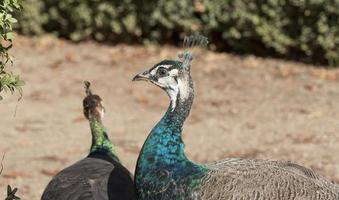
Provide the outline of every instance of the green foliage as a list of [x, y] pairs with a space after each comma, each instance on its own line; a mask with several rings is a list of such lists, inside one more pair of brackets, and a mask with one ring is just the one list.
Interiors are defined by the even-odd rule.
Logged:
[[201, 16], [205, 26], [210, 28], [209, 32], [221, 33], [221, 38], [232, 48], [245, 53], [252, 52], [259, 52], [263, 50], [273, 51], [279, 55], [295, 57], [300, 56], [306, 59], [333, 64], [339, 63], [339, 0], [269, 0], [265, 1], [257, 0], [253, 1], [235, 0], [230, 0], [226, 3], [221, 0], [210, 1], [204, 0], [203, 4], [206, 5], [206, 9]]
[[21, 12], [15, 12], [16, 16], [20, 16], [18, 23], [15, 28], [19, 29], [23, 34], [30, 35], [40, 35], [44, 33], [43, 26], [44, 23], [46, 23], [48, 18], [46, 14], [41, 12], [43, 9], [44, 4], [43, 1], [39, 0], [26, 0], [22, 1], [22, 0], [20, 2], [22, 6], [22, 10], [19, 11]]
[[27, 9], [20, 18], [20, 29], [24, 33], [39, 34], [45, 31], [54, 33], [58, 36], [65, 37], [77, 41], [93, 38], [100, 41], [129, 42], [170, 42], [178, 43], [184, 37], [183, 33], [199, 32], [207, 36], [218, 50], [231, 50], [242, 53], [251, 53], [280, 56], [308, 61], [313, 61], [335, 65], [339, 63], [339, 0], [208, 0], [151, 0], [147, 1], [127, 0], [118, 1], [100, 0], [90, 0], [86, 1], [74, 0], [23, 0], [23, 6]]
[[24, 11], [19, 17], [19, 30], [26, 34], [40, 34], [44, 32], [54, 33], [56, 36], [69, 38], [74, 41], [79, 41], [93, 38], [94, 39], [100, 41], [121, 41], [119, 40], [127, 41], [131, 40], [137, 34], [138, 30], [136, 23], [136, 17], [135, 6], [132, 2], [132, 0], [125, 0], [121, 2], [117, 1], [101, 0], [89, 0], [85, 1], [75, 0], [63, 0], [59, 1], [51, 0], [46, 0], [42, 1], [38, 0], [22, 0]]
[[13, 93], [16, 89], [21, 93], [24, 82], [20, 79], [18, 75], [15, 75], [6, 71], [6, 66], [8, 63], [12, 63], [12, 59], [8, 52], [12, 45], [12, 41], [14, 37], [12, 30], [12, 24], [16, 23], [17, 21], [12, 15], [15, 9], [19, 9], [20, 5], [18, 4], [17, 0], [1, 0], [0, 3], [0, 93], [3, 91], [9, 91]]

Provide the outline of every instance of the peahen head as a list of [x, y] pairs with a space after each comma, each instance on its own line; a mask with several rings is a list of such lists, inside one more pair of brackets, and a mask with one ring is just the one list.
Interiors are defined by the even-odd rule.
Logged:
[[86, 81], [85, 82], [85, 87], [87, 96], [84, 98], [83, 103], [83, 110], [85, 117], [89, 120], [94, 120], [100, 122], [101, 122], [103, 117], [104, 117], [105, 110], [104, 108], [102, 99], [97, 95], [93, 94], [92, 93], [90, 89], [90, 83]]
[[165, 90], [171, 99], [172, 105], [172, 110], [176, 105], [177, 101], [183, 102], [189, 98], [189, 94], [193, 92], [193, 86], [189, 68], [183, 67], [183, 63], [181, 61], [171, 60], [164, 60], [142, 73], [137, 75], [133, 79], [133, 81], [139, 81], [141, 80], [148, 81]]
[[191, 98], [193, 98], [193, 84], [192, 79], [190, 73], [191, 62], [193, 59], [193, 53], [194, 47], [202, 45], [206, 45], [208, 43], [207, 38], [199, 35], [195, 35], [193, 36], [185, 37], [184, 44], [185, 50], [179, 54], [177, 60], [164, 60], [157, 64], [152, 67], [144, 72], [137, 75], [133, 78], [133, 81], [148, 81], [158, 86], [167, 92], [171, 100], [172, 111], [178, 104], [185, 102]]

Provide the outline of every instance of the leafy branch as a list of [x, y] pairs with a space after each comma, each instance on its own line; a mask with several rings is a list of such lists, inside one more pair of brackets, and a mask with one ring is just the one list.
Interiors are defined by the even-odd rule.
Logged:
[[[13, 94], [16, 90], [22, 95], [22, 87], [25, 83], [20, 79], [19, 75], [14, 75], [13, 73], [6, 70], [6, 66], [9, 64], [13, 65], [13, 60], [11, 56], [8, 51], [12, 48], [14, 36], [12, 25], [18, 21], [13, 17], [12, 13], [16, 10], [21, 9], [20, 5], [17, 0], [1, 0], [0, 3], [0, 92], [10, 92]], [[2, 98], [0, 95], [0, 101]]]

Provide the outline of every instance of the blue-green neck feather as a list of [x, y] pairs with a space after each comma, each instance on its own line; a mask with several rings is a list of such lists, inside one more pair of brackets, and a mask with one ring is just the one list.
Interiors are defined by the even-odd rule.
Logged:
[[146, 164], [140, 167], [145, 169], [154, 167], [145, 163], [154, 163], [167, 166], [171, 166], [180, 163], [184, 162], [188, 162], [188, 160], [184, 153], [184, 145], [181, 137], [182, 121], [179, 116], [174, 116], [171, 111], [167, 111], [165, 115], [153, 129], [148, 137], [142, 150], [142, 153], [140, 157], [141, 164]]
[[[151, 189], [160, 191], [163, 183], [159, 182], [159, 184], [154, 184], [150, 183], [159, 181], [159, 176], [165, 172], [170, 174], [171, 179], [176, 179], [175, 183], [183, 182], [180, 184], [186, 185], [193, 188], [197, 184], [195, 180], [199, 180], [204, 175], [207, 170], [201, 165], [196, 164], [190, 161], [186, 156], [184, 150], [184, 144], [182, 140], [182, 127], [186, 118], [189, 114], [193, 99], [193, 90], [189, 97], [185, 102], [180, 102], [177, 99], [176, 106], [173, 111], [170, 105], [165, 115], [152, 130], [145, 143], [141, 151], [138, 161], [136, 171], [136, 185], [141, 199], [150, 198], [145, 196], [145, 185], [150, 185]], [[185, 178], [189, 176], [191, 178]]]
[[98, 153], [102, 153], [112, 155], [116, 155], [116, 151], [113, 145], [108, 137], [106, 132], [107, 132], [105, 127], [104, 126], [101, 121], [93, 119], [91, 119], [90, 122], [91, 131], [92, 135], [92, 144], [91, 146], [90, 153], [94, 153], [94, 152]]

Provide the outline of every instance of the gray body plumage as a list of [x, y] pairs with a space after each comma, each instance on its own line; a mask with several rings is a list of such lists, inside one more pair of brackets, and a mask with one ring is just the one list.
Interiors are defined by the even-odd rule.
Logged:
[[87, 157], [66, 168], [57, 174], [51, 181], [46, 188], [42, 197], [42, 200], [72, 200], [76, 199], [87, 200], [108, 200], [107, 186], [110, 175], [114, 167], [110, 162], [100, 159]]
[[210, 170], [201, 181], [201, 184], [197, 192], [201, 199], [212, 200], [246, 200], [250, 199], [257, 200], [339, 200], [339, 187], [311, 170], [299, 165], [286, 161], [275, 161], [255, 160], [231, 158], [205, 165]]

